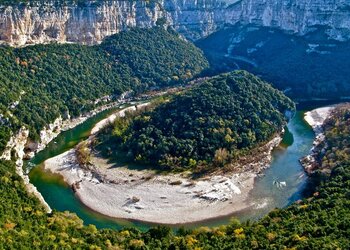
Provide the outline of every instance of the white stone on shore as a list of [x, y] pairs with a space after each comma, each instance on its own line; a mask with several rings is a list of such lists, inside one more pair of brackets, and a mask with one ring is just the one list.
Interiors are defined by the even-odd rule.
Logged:
[[118, 117], [124, 117], [126, 112], [130, 111], [134, 111], [138, 108], [141, 108], [146, 106], [149, 105], [149, 101], [148, 103], [139, 104], [134, 106], [129, 107], [119, 111], [117, 113], [113, 114], [97, 123], [92, 129], [90, 133], [92, 135], [94, 135], [98, 133], [101, 129], [105, 127], [109, 124], [113, 123], [116, 119]]
[[[132, 170], [123, 167], [111, 168], [108, 164], [100, 165], [98, 170], [104, 173], [112, 182], [97, 183], [94, 175], [81, 169], [77, 164], [73, 164], [75, 156], [74, 149], [45, 161], [45, 168], [55, 173], [61, 174], [69, 185], [79, 182], [79, 188], [75, 190], [76, 194], [83, 203], [93, 210], [111, 217], [130, 219], [169, 224], [186, 223], [203, 220], [232, 213], [250, 206], [247, 202], [249, 191], [253, 188], [254, 182], [255, 174], [251, 173], [236, 174], [225, 176], [216, 176], [198, 181], [194, 181], [194, 185], [188, 185], [188, 180], [178, 174], [160, 175], [147, 181], [144, 179], [153, 172], [149, 170], [142, 171]], [[180, 180], [183, 182], [179, 185], [169, 185], [169, 183]], [[136, 180], [131, 183], [131, 179]], [[137, 196], [137, 200], [132, 198]]]
[[[230, 173], [223, 175], [211, 176], [197, 180], [191, 180], [178, 174], [160, 175], [151, 170], [136, 171], [122, 167], [114, 167], [105, 159], [92, 157], [92, 163], [97, 174], [106, 178], [100, 183], [92, 172], [81, 169], [76, 162], [74, 149], [68, 151], [44, 162], [45, 169], [61, 174], [69, 185], [79, 182], [79, 187], [75, 191], [78, 198], [87, 206], [93, 210], [105, 215], [116, 218], [131, 219], [150, 222], [168, 224], [189, 223], [227, 215], [255, 205], [249, 199], [249, 195], [254, 186], [254, 182], [258, 171], [266, 167], [267, 163], [271, 158], [272, 145], [278, 145], [281, 138], [272, 140], [266, 145], [268, 153], [263, 152], [260, 167], [241, 166], [247, 171], [239, 174]], [[131, 202], [131, 197], [138, 197], [139, 201]], [[178, 185], [168, 185], [175, 182], [182, 183]]]
[[324, 122], [329, 116], [334, 107], [330, 106], [326, 107], [324, 107], [315, 109], [311, 111], [306, 112], [304, 118], [307, 123], [312, 127], [316, 134], [317, 135], [322, 132], [322, 125]]
[[305, 121], [312, 127], [315, 133], [315, 140], [314, 140], [312, 149], [310, 150], [310, 154], [300, 159], [300, 162], [308, 174], [311, 174], [317, 165], [318, 165], [316, 157], [318, 153], [317, 154], [316, 149], [325, 139], [322, 126], [327, 118], [330, 116], [332, 111], [334, 110], [335, 106], [328, 106], [326, 107], [318, 108], [311, 111], [306, 112], [304, 116]]

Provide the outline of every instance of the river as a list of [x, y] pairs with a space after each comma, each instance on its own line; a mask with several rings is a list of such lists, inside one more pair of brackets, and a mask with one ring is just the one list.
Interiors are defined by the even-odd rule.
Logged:
[[[286, 132], [281, 145], [273, 151], [273, 159], [270, 168], [264, 171], [264, 175], [260, 177], [256, 180], [255, 187], [251, 194], [251, 199], [256, 203], [255, 207], [227, 216], [206, 221], [185, 225], [186, 227], [209, 226], [215, 226], [227, 223], [234, 216], [241, 220], [254, 219], [260, 218], [276, 207], [284, 207], [293, 202], [302, 198], [302, 194], [307, 181], [307, 178], [298, 160], [309, 153], [314, 139], [314, 134], [312, 130], [304, 120], [304, 110], [299, 110], [287, 125]], [[44, 149], [27, 163], [31, 166], [30, 177], [30, 181], [36, 186], [52, 209], [60, 211], [70, 211], [75, 213], [83, 220], [85, 224], [93, 224], [100, 228], [107, 228], [120, 229], [126, 226], [135, 226], [142, 230], [148, 229], [152, 224], [121, 220], [107, 217], [91, 211], [80, 202], [75, 196], [71, 188], [66, 185], [61, 177], [49, 173], [43, 170], [42, 163], [47, 159], [60, 154], [66, 151], [88, 137], [93, 126], [99, 121], [105, 118], [118, 109], [114, 108], [100, 113], [74, 128], [68, 131], [63, 132]], [[285, 187], [278, 187], [274, 185], [274, 181], [283, 182], [287, 183]]]

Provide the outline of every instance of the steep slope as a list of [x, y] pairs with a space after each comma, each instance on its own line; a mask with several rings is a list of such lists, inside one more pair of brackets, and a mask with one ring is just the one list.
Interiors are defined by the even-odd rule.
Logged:
[[[8, 47], [0, 47], [0, 90], [0, 126], [11, 126], [15, 131], [22, 125], [28, 126], [32, 139], [38, 139], [38, 132], [46, 125], [52, 122], [61, 115], [65, 118], [70, 116], [75, 117], [109, 100], [117, 99], [122, 92], [129, 90], [137, 92], [153, 87], [161, 87], [176, 83], [181, 83], [200, 73], [208, 64], [201, 51], [188, 42], [180, 38], [176, 33], [159, 28], [152, 29], [135, 29], [131, 31], [113, 36], [100, 46], [64, 45], [41, 45], [15, 49]], [[148, 50], [141, 50], [140, 41], [144, 44], [149, 44]]]
[[303, 35], [313, 30], [318, 26], [326, 26], [326, 34], [333, 39], [346, 40], [350, 38], [350, 22], [348, 17], [350, 12], [350, 6], [348, 0], [337, 0], [333, 1], [317, 0], [311, 1], [301, 0], [258, 0], [254, 1], [248, 0], [208, 0], [204, 1], [190, 0], [152, 0], [148, 1], [124, 0], [99, 1], [85, 0], [45, 0], [41, 1], [35, 0], [22, 0], [14, 1], [2, 0], [0, 8], [0, 41], [17, 46], [27, 44], [45, 43], [54, 41], [59, 42], [72, 42], [86, 44], [93, 44], [100, 43], [103, 38], [131, 27], [151, 27], [165, 22], [190, 39], [194, 40], [206, 36], [228, 24], [244, 23], [278, 28], [282, 30]]

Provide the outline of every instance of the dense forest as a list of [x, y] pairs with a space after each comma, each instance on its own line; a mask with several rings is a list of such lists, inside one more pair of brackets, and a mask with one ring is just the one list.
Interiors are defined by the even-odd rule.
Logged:
[[205, 38], [196, 42], [196, 45], [204, 51], [211, 65], [212, 74], [229, 71], [237, 68], [247, 70], [259, 76], [264, 80], [273, 83], [273, 86], [281, 90], [286, 91], [287, 95], [296, 99], [322, 98], [335, 99], [341, 96], [350, 96], [350, 85], [348, 85], [350, 61], [350, 42], [346, 41], [342, 42], [329, 39], [325, 31], [325, 27], [315, 27], [314, 31], [302, 36], [287, 33], [276, 28], [262, 27], [251, 25], [235, 25], [218, 31]]
[[[142, 91], [151, 87], [160, 87], [177, 83], [182, 83], [197, 75], [209, 65], [201, 51], [192, 44], [180, 38], [175, 32], [156, 27], [152, 29], [141, 29], [135, 28], [128, 32], [122, 32], [107, 39], [103, 44], [93, 47], [72, 44], [60, 45], [56, 44], [31, 46], [23, 48], [0, 47], [0, 127], [10, 124], [15, 131], [20, 125], [29, 126], [31, 138], [37, 139], [38, 131], [61, 115], [77, 116], [86, 111], [90, 110], [96, 106], [95, 100], [105, 96], [117, 96], [126, 90]], [[141, 44], [147, 46], [142, 48]]]
[[[75, 214], [56, 212], [46, 214], [39, 202], [35, 197], [28, 195], [21, 179], [15, 172], [15, 167], [13, 163], [0, 161], [0, 195], [1, 199], [0, 210], [0, 249], [152, 249], [349, 249], [350, 245], [349, 229], [350, 219], [350, 165], [349, 158], [345, 158], [336, 152], [346, 152], [348, 148], [350, 135], [349, 126], [350, 121], [349, 108], [339, 112], [326, 123], [326, 141], [333, 146], [326, 151], [336, 149], [331, 162], [336, 163], [328, 176], [317, 188], [313, 196], [302, 201], [297, 202], [286, 209], [276, 209], [257, 222], [249, 222], [241, 223], [233, 219], [230, 224], [212, 228], [203, 227], [191, 230], [181, 229], [176, 233], [166, 227], [157, 227], [145, 232], [126, 228], [120, 231], [106, 230], [97, 230], [94, 225], [84, 226], [79, 218]], [[336, 138], [345, 138], [341, 141]]]
[[173, 30], [169, 28], [168, 33], [164, 32], [159, 32], [162, 28], [150, 29], [145, 32], [140, 33], [138, 29], [132, 29], [126, 32], [122, 32], [118, 35], [106, 38], [102, 44], [102, 48], [113, 56], [113, 60], [121, 64], [128, 65], [137, 81], [143, 85], [143, 88], [167, 85], [173, 83], [186, 81], [203, 70], [207, 65], [203, 56], [196, 47], [191, 44], [180, 40], [177, 33]]
[[157, 106], [151, 111], [145, 112], [133, 119], [127, 119], [121, 118], [117, 120], [112, 131], [112, 138], [106, 142], [109, 146], [115, 144], [115, 157], [122, 159], [126, 156], [134, 161], [156, 166], [161, 169], [182, 170], [198, 167], [204, 169], [208, 166], [224, 166], [239, 156], [242, 152], [270, 139], [276, 133], [280, 132], [285, 123], [284, 111], [294, 111], [294, 103], [280, 92], [258, 78], [244, 71], [236, 71], [231, 73], [219, 75], [203, 82], [199, 85], [174, 96], [169, 100]]
[[[54, 211], [48, 215], [37, 198], [27, 192], [22, 179], [16, 174], [15, 163], [0, 160], [0, 249], [318, 249], [350, 249], [350, 166], [349, 155], [350, 121], [349, 106], [335, 111], [333, 117], [327, 120], [324, 127], [327, 147], [320, 155], [321, 170], [325, 169], [322, 180], [312, 196], [285, 209], [276, 209], [258, 221], [241, 223], [233, 219], [230, 224], [212, 228], [180, 229], [177, 233], [166, 227], [161, 226], [142, 232], [134, 228], [126, 228], [120, 231], [107, 229], [99, 230], [93, 225], [85, 226], [75, 214]], [[144, 40], [150, 50], [146, 55], [140, 47], [135, 45], [136, 53], [131, 52], [135, 37], [121, 34], [111, 38], [101, 45], [90, 47], [75, 45], [41, 45], [15, 49], [0, 46], [0, 155], [13, 130], [22, 125], [28, 126], [34, 138], [40, 129], [61, 114], [77, 115], [96, 106], [94, 100], [105, 95], [118, 95], [126, 90], [142, 91], [146, 88], [162, 86], [185, 81], [207, 67], [207, 62], [200, 51], [174, 34], [160, 29], [150, 31], [137, 29], [133, 31], [137, 39]], [[209, 137], [214, 141], [226, 140], [240, 147], [252, 147], [243, 143], [248, 140], [231, 141], [237, 131], [229, 126], [230, 116], [220, 113], [230, 108], [235, 110], [241, 118], [237, 123], [245, 134], [256, 143], [267, 138], [285, 122], [281, 111], [292, 108], [292, 102], [257, 78], [245, 72], [236, 72], [212, 78], [201, 85], [163, 102], [147, 113], [142, 113], [137, 123], [133, 116], [128, 126], [116, 126], [113, 133], [118, 138], [138, 123], [147, 130], [156, 121], [163, 126], [172, 121], [172, 114], [192, 133], [198, 132], [190, 128], [193, 122], [198, 122], [199, 132], [208, 133], [207, 129], [217, 129], [217, 137]], [[127, 58], [113, 43], [121, 43], [120, 39], [125, 39], [124, 48], [135, 58]], [[180, 136], [179, 141], [188, 139], [186, 132], [177, 127]], [[163, 78], [156, 72], [147, 72], [153, 66], [167, 76]], [[171, 121], [157, 119], [157, 113], [163, 112]], [[244, 96], [251, 101], [235, 99], [234, 93]], [[217, 150], [203, 147], [209, 152], [202, 160]], [[175, 108], [178, 112], [174, 114], [163, 107]], [[172, 54], [172, 50], [189, 51], [185, 53]], [[191, 112], [201, 108], [203, 103], [202, 114]], [[132, 134], [134, 138], [142, 142], [143, 138]], [[258, 112], [258, 116], [248, 116], [253, 112]], [[159, 135], [149, 134], [152, 139]], [[186, 60], [185, 55], [194, 59]], [[197, 102], [189, 101], [190, 96]], [[175, 60], [170, 65], [169, 58]], [[187, 117], [197, 117], [198, 121]], [[200, 118], [207, 119], [203, 124]], [[210, 119], [211, 115], [219, 120]], [[165, 33], [158, 36], [158, 32]]]

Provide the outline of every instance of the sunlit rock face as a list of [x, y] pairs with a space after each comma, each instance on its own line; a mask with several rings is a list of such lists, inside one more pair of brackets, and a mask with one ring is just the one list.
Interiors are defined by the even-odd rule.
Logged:
[[91, 1], [84, 5], [66, 5], [52, 1], [41, 3], [37, 3], [30, 5], [18, 5], [3, 7], [0, 8], [0, 40], [14, 46], [18, 46], [28, 44], [32, 44], [52, 42], [58, 42], [62, 43], [67, 42], [86, 44], [92, 45], [101, 42], [104, 37], [114, 34], [129, 27], [149, 27], [153, 26], [163, 13], [160, 9], [161, 5], [153, 3], [149, 4], [143, 1], [104, 1], [96, 3]]
[[0, 42], [15, 46], [40, 43], [57, 42], [63, 43], [70, 42], [92, 45], [100, 43], [104, 37], [114, 34], [129, 27], [151, 27], [164, 21], [188, 38], [194, 40], [204, 37], [224, 26], [237, 23], [251, 23], [264, 26], [277, 27], [284, 30], [302, 35], [320, 26], [327, 27], [326, 32], [329, 37], [339, 40], [348, 40], [350, 36], [350, 1], [346, 0], [217, 0], [139, 0], [135, 1], [129, 0], [113, 0], [111, 1], [88, 1], [84, 4], [63, 3], [59, 1], [46, 1], [0, 7]]

